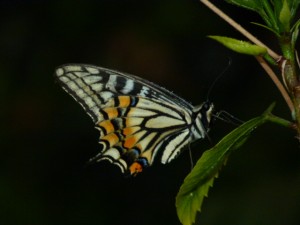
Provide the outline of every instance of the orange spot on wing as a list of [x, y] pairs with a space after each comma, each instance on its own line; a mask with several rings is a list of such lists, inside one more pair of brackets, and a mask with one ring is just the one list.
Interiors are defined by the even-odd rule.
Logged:
[[138, 127], [125, 127], [122, 132], [123, 132], [124, 137], [125, 136], [128, 136], [133, 134], [137, 131], [141, 129]]
[[117, 107], [125, 108], [123, 107], [128, 107], [130, 105], [131, 101], [129, 96], [120, 96], [118, 97], [119, 101], [119, 106]]
[[124, 141], [123, 147], [124, 146], [126, 148], [131, 149], [136, 143], [137, 139], [133, 136], [129, 137]]
[[132, 128], [131, 127], [127, 127], [122, 130], [124, 131], [122, 131], [124, 136], [127, 136], [133, 133], [132, 130]]
[[114, 132], [114, 127], [112, 123], [110, 122], [112, 121], [107, 120], [106, 121], [100, 122], [98, 125], [103, 128], [105, 129], [107, 134]]
[[134, 162], [129, 168], [131, 175], [137, 175], [135, 174], [139, 173], [143, 171], [143, 168], [141, 164], [137, 162]]
[[119, 142], [119, 138], [115, 133], [111, 133], [107, 135], [102, 138], [101, 138], [100, 142], [102, 140], [106, 140], [110, 143], [110, 147], [111, 147], [118, 143]]
[[118, 113], [119, 114], [117, 110], [117, 108], [106, 108], [102, 110], [105, 111], [107, 114], [109, 118], [110, 119], [118, 117]]

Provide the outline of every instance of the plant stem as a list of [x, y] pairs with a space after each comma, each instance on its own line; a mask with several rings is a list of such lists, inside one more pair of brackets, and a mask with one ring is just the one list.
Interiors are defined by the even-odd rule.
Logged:
[[[246, 30], [239, 24], [232, 19], [218, 8], [210, 2], [207, 0], [199, 0], [219, 16], [242, 34], [251, 41], [257, 45], [267, 48], [268, 54], [279, 63], [282, 59], [283, 58], [273, 51], [267, 46]], [[294, 104], [286, 90], [271, 68], [261, 56], [256, 56], [256, 58], [265, 71], [275, 84], [285, 100], [292, 114], [295, 112]]]
[[295, 51], [294, 46], [292, 43], [292, 38], [290, 33], [287, 33], [282, 35], [279, 39], [279, 41], [283, 54], [284, 57], [280, 64], [282, 76], [287, 89], [291, 95], [295, 111], [293, 111], [293, 118], [296, 122], [298, 131], [298, 136], [300, 136], [300, 82], [297, 67], [297, 60], [295, 57]]
[[290, 109], [291, 112], [294, 112], [294, 106], [292, 101], [289, 95], [284, 87], [274, 72], [271, 68], [261, 56], [256, 56], [257, 61], [259, 62], [262, 67], [272, 80], [275, 84], [281, 93], [287, 104]]
[[239, 24], [232, 19], [218, 8], [210, 2], [207, 0], [200, 0], [200, 2], [202, 2], [204, 4], [228, 23], [242, 34], [251, 41], [257, 45], [264, 47], [267, 49], [269, 55], [276, 60], [276, 61], [280, 59], [281, 57], [267, 46], [250, 33], [246, 30]]
[[276, 116], [272, 114], [271, 114], [267, 116], [267, 120], [268, 120], [277, 124], [284, 126], [284, 127], [295, 128], [293, 125], [295, 124], [291, 122], [282, 118]]

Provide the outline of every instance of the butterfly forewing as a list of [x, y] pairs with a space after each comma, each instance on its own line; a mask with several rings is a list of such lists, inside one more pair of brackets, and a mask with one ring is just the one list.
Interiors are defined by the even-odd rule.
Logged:
[[[56, 69], [56, 76], [60, 84], [66, 92], [70, 94], [76, 101], [80, 103], [93, 120], [97, 128], [100, 132], [100, 153], [90, 160], [97, 161], [105, 159], [119, 166], [124, 173], [135, 174], [142, 171], [142, 169], [152, 164], [154, 159], [157, 154], [161, 155], [161, 163], [168, 163], [173, 159], [181, 152], [182, 148], [192, 141], [194, 136], [192, 130], [195, 118], [192, 105], [171, 92], [155, 84], [135, 76], [95, 66], [76, 64], [64, 65]], [[204, 136], [205, 131], [201, 131], [200, 136]], [[198, 120], [197, 126], [201, 126]]]

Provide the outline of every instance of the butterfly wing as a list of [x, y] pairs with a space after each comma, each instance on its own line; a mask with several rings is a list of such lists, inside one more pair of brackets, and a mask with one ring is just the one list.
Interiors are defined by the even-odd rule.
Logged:
[[56, 69], [56, 77], [63, 89], [73, 97], [76, 101], [80, 103], [93, 120], [100, 132], [100, 138], [99, 142], [101, 147], [100, 152], [97, 156], [91, 159], [93, 161], [99, 161], [105, 159], [119, 166], [123, 172], [130, 172], [130, 174], [135, 174], [142, 171], [142, 169], [152, 164], [156, 155], [160, 153], [162, 163], [168, 163], [180, 153], [183, 147], [191, 141], [191, 117], [193, 106], [173, 93], [150, 82], [135, 76], [95, 66], [76, 64], [64, 65]]

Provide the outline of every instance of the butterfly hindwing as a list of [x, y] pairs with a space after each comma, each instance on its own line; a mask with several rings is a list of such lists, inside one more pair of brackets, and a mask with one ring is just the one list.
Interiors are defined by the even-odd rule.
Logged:
[[173, 159], [181, 152], [182, 148], [192, 141], [192, 134], [191, 129], [193, 110], [193, 106], [171, 92], [155, 84], [135, 76], [95, 66], [76, 64], [59, 66], [56, 71], [56, 76], [63, 89], [71, 95], [76, 101], [80, 103], [93, 120], [97, 128], [100, 132], [99, 145], [100, 143], [100, 153], [90, 160], [94, 161], [107, 160], [119, 166], [123, 172], [130, 172], [130, 174], [135, 174], [142, 171], [142, 169], [152, 164], [154, 159], [157, 154], [161, 155], [161, 163], [168, 163]]

